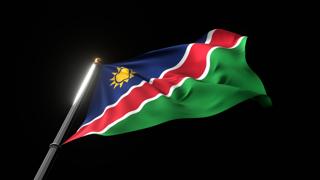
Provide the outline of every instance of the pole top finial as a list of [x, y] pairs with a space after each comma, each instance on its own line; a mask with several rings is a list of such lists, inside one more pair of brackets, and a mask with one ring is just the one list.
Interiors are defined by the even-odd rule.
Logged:
[[102, 61], [101, 58], [97, 57], [96, 59], [95, 57], [94, 64], [101, 64]]

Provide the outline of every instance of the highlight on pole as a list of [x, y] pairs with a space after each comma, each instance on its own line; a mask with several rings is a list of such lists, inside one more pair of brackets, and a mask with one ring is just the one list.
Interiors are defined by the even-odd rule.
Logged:
[[75, 104], [80, 98], [83, 94], [90, 81], [91, 78], [97, 65], [101, 63], [101, 59], [99, 58], [95, 58], [94, 62], [91, 66], [82, 83], [75, 97], [73, 104]]

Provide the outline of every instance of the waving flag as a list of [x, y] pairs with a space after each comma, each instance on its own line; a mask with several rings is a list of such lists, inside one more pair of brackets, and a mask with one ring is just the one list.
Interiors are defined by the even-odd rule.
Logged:
[[65, 143], [92, 134], [96, 134], [108, 136], [129, 132], [154, 126], [167, 121], [175, 119], [195, 118], [212, 116], [248, 99], [254, 98], [268, 104], [271, 103], [266, 94], [266, 92], [260, 79], [248, 66], [245, 59], [245, 46], [247, 38], [225, 30], [216, 29], [209, 32], [206, 36], [195, 43], [179, 45], [149, 52], [129, 61], [119, 63], [102, 65], [87, 116], [78, 131], [68, 139]]

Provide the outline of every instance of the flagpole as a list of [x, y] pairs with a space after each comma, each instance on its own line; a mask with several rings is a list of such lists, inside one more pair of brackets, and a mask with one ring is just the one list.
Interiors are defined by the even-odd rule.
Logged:
[[81, 85], [79, 90], [78, 91], [74, 101], [64, 121], [53, 142], [49, 145], [49, 149], [34, 179], [35, 180], [42, 180], [54, 156], [56, 152], [61, 145], [62, 140], [67, 130], [76, 111], [80, 104], [81, 100], [84, 95], [86, 90], [89, 83], [92, 78], [92, 76], [97, 65], [101, 64], [101, 60], [100, 58], [96, 58], [90, 68]]

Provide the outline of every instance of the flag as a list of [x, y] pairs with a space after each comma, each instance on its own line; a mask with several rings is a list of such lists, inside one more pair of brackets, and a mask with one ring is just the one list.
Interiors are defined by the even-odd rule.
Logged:
[[234, 106], [239, 103], [249, 99], [255, 99], [267, 105], [272, 103], [267, 95], [262, 82], [259, 78], [249, 67], [245, 58], [245, 46], [247, 37], [243, 36], [225, 30], [217, 29], [211, 31], [206, 35], [194, 43], [178, 45], [149, 52], [125, 62], [110, 64], [103, 64], [100, 71], [92, 98], [88, 113], [81, 126], [75, 134], [65, 141], [65, 143], [92, 134], [107, 136], [115, 135], [134, 131], [154, 126], [175, 119], [198, 118], [211, 116], [226, 110]]

